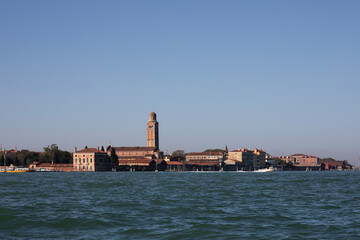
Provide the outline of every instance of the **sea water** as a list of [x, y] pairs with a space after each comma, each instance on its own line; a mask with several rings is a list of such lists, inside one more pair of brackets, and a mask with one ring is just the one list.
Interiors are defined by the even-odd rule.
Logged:
[[52, 238], [67, 239], [360, 239], [360, 172], [284, 172], [263, 173], [245, 172], [139, 172], [54, 173], [50, 172], [36, 173], [0, 173], [0, 239], [48, 239]]

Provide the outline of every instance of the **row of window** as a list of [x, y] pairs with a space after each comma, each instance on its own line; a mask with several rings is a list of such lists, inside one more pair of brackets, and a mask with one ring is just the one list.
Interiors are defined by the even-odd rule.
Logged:
[[76, 172], [77, 170], [82, 171], [80, 170], [84, 171], [87, 170], [88, 172], [88, 170], [92, 171], [92, 166], [88, 167], [90, 166], [85, 166], [87, 167], [84, 166], [80, 167], [82, 166], [77, 167], [76, 165], [75, 168]]
[[[76, 155], [75, 153], [75, 157], [78, 157], [77, 153]], [[82, 155], [84, 157], [86, 156], [84, 155]], [[81, 155], [79, 155], [80, 158], [81, 156]]]
[[[86, 158], [86, 162], [89, 163], [89, 158]], [[75, 163], [77, 163], [78, 161], [77, 157], [76, 159], [75, 157]], [[81, 159], [80, 157], [79, 160], [79, 164], [81, 164]], [[85, 158], [82, 159], [83, 161], [84, 164], [85, 162]], [[90, 158], [90, 163], [92, 163], [92, 158]]]
[[205, 156], [203, 157], [189, 157], [192, 159], [207, 159], [211, 158], [215, 159], [218, 158], [222, 158], [222, 156]]

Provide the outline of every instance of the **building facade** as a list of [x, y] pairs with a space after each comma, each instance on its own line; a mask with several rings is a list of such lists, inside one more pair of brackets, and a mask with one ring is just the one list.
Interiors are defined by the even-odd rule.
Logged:
[[111, 153], [111, 149], [114, 148], [115, 150], [116, 155], [118, 156], [119, 160], [138, 159], [162, 159], [163, 157], [163, 152], [158, 150], [156, 147], [144, 147], [136, 146], [134, 147], [108, 147], [107, 149], [107, 153], [110, 157]]
[[108, 163], [107, 153], [103, 151], [100, 151], [99, 148], [86, 148], [82, 150], [78, 151], [75, 147], [73, 155], [73, 165], [74, 171], [87, 172], [102, 171], [106, 171], [111, 170], [111, 166], [109, 162]]
[[239, 163], [238, 167], [236, 168], [243, 170], [249, 171], [254, 170], [254, 160], [253, 151], [250, 150], [246, 148], [241, 148], [243, 149], [239, 149], [231, 151], [228, 154], [228, 159], [236, 162]]
[[305, 166], [303, 167], [312, 166], [320, 166], [319, 158], [314, 156], [310, 156], [303, 154], [295, 154], [290, 156], [292, 157], [294, 162], [293, 161], [294, 166]]
[[259, 169], [267, 168], [266, 167], [266, 160], [265, 162], [266, 156], [266, 152], [265, 152], [261, 149], [256, 149], [256, 147], [253, 151], [253, 164], [254, 170]]
[[222, 152], [193, 152], [185, 155], [185, 169], [191, 171], [217, 171], [221, 169], [221, 166], [224, 159], [224, 153]]

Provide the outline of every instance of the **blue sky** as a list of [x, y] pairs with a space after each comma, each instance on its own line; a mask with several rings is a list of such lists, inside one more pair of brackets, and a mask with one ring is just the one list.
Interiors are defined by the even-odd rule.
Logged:
[[360, 157], [360, 113], [359, 108], [360, 66], [359, 1], [142, 1], [4, 1], [0, 1], [0, 90], [1, 113], [0, 124], [0, 144], [7, 148], [14, 147], [38, 150], [54, 142], [67, 151], [76, 147], [105, 145], [109, 140], [116, 146], [146, 145], [146, 124], [150, 111], [156, 111], [160, 124], [160, 149], [171, 152], [177, 149], [199, 151], [209, 148], [223, 148], [226, 144], [230, 149], [259, 147], [273, 155], [302, 153], [355, 161]]

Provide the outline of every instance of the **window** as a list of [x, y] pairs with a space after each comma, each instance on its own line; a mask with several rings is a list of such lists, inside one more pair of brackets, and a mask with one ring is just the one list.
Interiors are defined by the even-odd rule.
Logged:
[[87, 164], [89, 162], [89, 158], [87, 158]]
[[75, 159], [75, 163], [77, 163], [77, 159]]
[[85, 155], [82, 156], [85, 157]]
[[85, 163], [85, 157], [83, 160], [83, 163]]
[[75, 166], [75, 170], [77, 170], [77, 166]]
[[90, 158], [90, 163], [92, 163], [92, 158]]
[[90, 170], [92, 170], [92, 166], [90, 166]]

